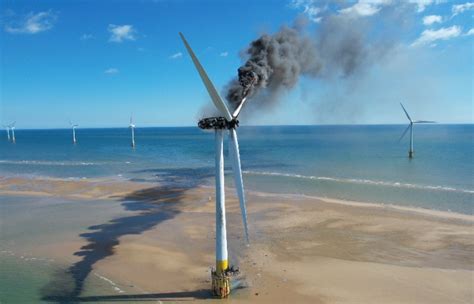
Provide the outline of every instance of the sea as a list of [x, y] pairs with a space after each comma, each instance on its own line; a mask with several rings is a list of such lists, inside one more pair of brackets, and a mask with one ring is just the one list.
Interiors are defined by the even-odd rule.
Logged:
[[[241, 158], [245, 188], [255, 191], [324, 197], [346, 200], [422, 208], [468, 214], [473, 215], [474, 181], [474, 125], [428, 124], [414, 127], [414, 159], [408, 159], [409, 135], [398, 141], [407, 125], [334, 125], [311, 126], [243, 126], [238, 129]], [[214, 185], [215, 144], [213, 131], [203, 131], [196, 127], [136, 128], [136, 147], [132, 149], [130, 129], [124, 128], [94, 129], [77, 129], [77, 144], [72, 144], [72, 133], [70, 129], [44, 130], [16, 130], [16, 144], [8, 143], [5, 131], [0, 142], [0, 176], [43, 177], [71, 179], [111, 178], [124, 180], [158, 182], [183, 186]], [[227, 146], [225, 142], [226, 184], [232, 188], [233, 182]]]
[[[407, 125], [274, 126], [240, 127], [238, 133], [245, 189], [263, 193], [284, 194], [288, 197], [310, 196], [443, 211], [472, 215], [474, 199], [474, 125], [453, 125], [434, 124], [414, 126], [414, 158], [408, 159], [409, 137], [398, 140]], [[130, 293], [143, 294], [132, 283], [117, 282], [94, 269], [95, 263], [107, 257], [94, 249], [94, 239], [118, 241], [135, 224], [127, 219], [134, 219], [120, 201], [100, 200], [95, 201], [55, 197], [13, 196], [0, 193], [0, 303], [58, 303], [101, 302], [113, 299], [134, 303]], [[215, 144], [214, 133], [202, 131], [196, 127], [163, 128], [136, 128], [136, 147], [132, 149], [130, 130], [126, 128], [106, 129], [76, 129], [77, 143], [72, 143], [71, 129], [45, 130], [16, 130], [16, 143], [7, 142], [6, 132], [0, 134], [0, 178], [19, 177], [25, 179], [47, 178], [73, 180], [119, 180], [135, 182], [151, 182], [161, 185], [181, 187], [214, 186]], [[52, 255], [48, 244], [66, 244], [87, 240], [90, 245], [80, 248], [71, 256]], [[226, 185], [232, 189], [233, 181], [226, 141], [225, 156]], [[115, 230], [105, 229], [121, 223], [125, 226]], [[77, 257], [84, 257], [78, 263]]]

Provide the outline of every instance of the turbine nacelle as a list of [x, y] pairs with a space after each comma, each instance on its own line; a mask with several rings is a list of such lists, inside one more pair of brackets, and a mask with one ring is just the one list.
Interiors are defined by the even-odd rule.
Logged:
[[204, 118], [199, 121], [198, 123], [198, 127], [202, 129], [207, 129], [205, 130], [214, 129], [216, 130], [221, 129], [234, 129], [239, 126], [239, 121], [236, 119], [228, 120], [224, 117], [207, 117], [209, 118]]

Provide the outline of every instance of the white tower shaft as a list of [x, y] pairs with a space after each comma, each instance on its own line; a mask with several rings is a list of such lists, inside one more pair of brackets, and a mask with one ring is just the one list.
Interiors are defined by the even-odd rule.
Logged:
[[413, 152], [414, 154], [413, 147], [413, 123], [411, 123], [410, 126], [410, 140], [409, 157], [412, 158], [413, 156]]
[[12, 136], [12, 142], [15, 143], [16, 143], [15, 132], [14, 131], [14, 127], [11, 128]]
[[73, 143], [75, 144], [77, 142], [76, 139], [75, 127], [72, 128], [73, 138]]
[[132, 125], [131, 130], [131, 146], [134, 147], [135, 147], [135, 137], [134, 132], [134, 128]]
[[8, 140], [9, 141], [11, 141], [10, 132], [10, 130], [8, 126], [6, 129]]
[[216, 147], [216, 223], [216, 272], [221, 273], [228, 269], [228, 258], [227, 243], [226, 226], [225, 203], [224, 178], [224, 160], [223, 145], [224, 139], [223, 134], [224, 130], [220, 129], [216, 129], [215, 133]]

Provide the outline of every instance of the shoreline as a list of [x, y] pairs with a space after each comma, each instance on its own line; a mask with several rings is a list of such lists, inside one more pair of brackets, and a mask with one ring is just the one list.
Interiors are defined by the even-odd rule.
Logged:
[[[136, 182], [125, 179], [121, 179], [113, 177], [109, 177], [78, 179], [62, 178], [39, 176], [41, 177], [4, 177], [0, 176], [0, 185], [1, 195], [40, 196], [63, 197], [79, 199], [109, 199], [113, 196], [117, 196], [124, 195], [129, 192], [150, 187], [158, 187], [162, 186], [159, 182]], [[474, 215], [449, 211], [424, 208], [372, 202], [357, 201], [303, 194], [280, 193], [246, 190], [247, 193], [252, 195], [302, 200], [306, 199], [348, 206], [353, 206], [363, 208], [374, 208], [412, 213], [441, 218], [462, 220], [469, 222], [474, 222]], [[35, 191], [26, 189], [20, 190], [9, 189], [9, 183], [12, 179], [16, 182], [26, 183], [29, 181], [42, 182], [46, 183], [50, 182], [55, 183], [67, 183], [73, 185], [77, 183], [77, 186], [87, 186], [102, 188], [103, 193], [87, 193], [89, 192], [75, 194], [73, 193], [55, 193], [44, 191]], [[106, 187], [115, 186], [114, 188], [124, 186], [124, 190], [117, 192], [106, 191]], [[213, 191], [214, 186], [199, 185], [194, 188], [212, 189]], [[226, 193], [232, 193], [235, 191], [233, 187], [226, 187]], [[184, 187], [184, 189], [192, 189], [195, 187]]]

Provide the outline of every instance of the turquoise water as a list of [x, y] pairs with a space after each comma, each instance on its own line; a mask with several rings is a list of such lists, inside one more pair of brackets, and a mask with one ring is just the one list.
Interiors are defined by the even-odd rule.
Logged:
[[[28, 197], [0, 195], [0, 204], [0, 303], [28, 304], [33, 303], [73, 303], [80, 302], [77, 297], [109, 295], [120, 295], [126, 292], [137, 293], [130, 285], [122, 282], [115, 282], [93, 269], [95, 263], [110, 255], [102, 252], [117, 243], [120, 236], [130, 232], [127, 228], [117, 229], [112, 233], [97, 224], [105, 226], [113, 219], [122, 218], [124, 226], [131, 228], [126, 219], [133, 218], [134, 214], [124, 208], [123, 202], [102, 200], [94, 201], [69, 200], [47, 197]], [[94, 247], [100, 237], [102, 246]], [[86, 247], [81, 248], [85, 241]]]
[[[305, 126], [243, 127], [239, 129], [242, 163], [246, 187], [253, 190], [311, 195], [343, 199], [409, 206], [473, 214], [474, 174], [474, 125], [417, 125], [415, 129], [415, 159], [408, 159], [408, 138], [397, 142], [406, 125], [372, 125], [368, 126]], [[76, 179], [98, 177], [111, 177], [120, 179], [158, 181], [192, 186], [199, 180], [213, 185], [214, 148], [213, 133], [205, 132], [193, 127], [185, 128], [137, 128], [136, 133], [137, 149], [130, 148], [129, 129], [77, 129], [78, 145], [71, 144], [71, 130], [16, 130], [17, 144], [9, 144], [5, 137], [0, 143], [0, 174], [4, 176], [18, 175], [25, 176], [47, 176]], [[231, 185], [230, 170], [226, 181]]]

